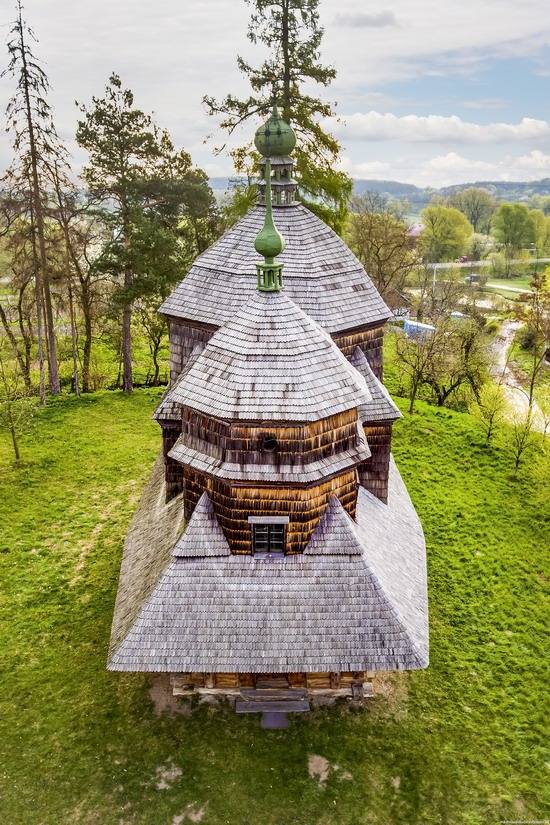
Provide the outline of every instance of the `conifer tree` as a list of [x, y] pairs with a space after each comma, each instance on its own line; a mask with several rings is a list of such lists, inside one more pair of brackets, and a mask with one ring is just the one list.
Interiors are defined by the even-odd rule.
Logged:
[[17, 0], [16, 5], [17, 16], [11, 28], [8, 41], [10, 60], [5, 73], [16, 79], [16, 90], [7, 107], [7, 129], [13, 134], [14, 160], [6, 176], [7, 183], [18, 195], [31, 231], [35, 265], [35, 284], [37, 311], [37, 326], [40, 372], [40, 388], [41, 402], [45, 403], [42, 315], [44, 311], [48, 364], [49, 386], [52, 394], [59, 394], [60, 390], [54, 322], [46, 246], [45, 219], [49, 171], [54, 163], [65, 160], [65, 151], [56, 132], [52, 110], [47, 100], [47, 94], [50, 88], [48, 78], [31, 49], [30, 41], [36, 40], [32, 31], [23, 19], [21, 1]]
[[[222, 116], [221, 127], [231, 135], [239, 125], [252, 116], [268, 114], [275, 95], [280, 106], [283, 119], [293, 127], [298, 139], [295, 151], [296, 173], [303, 202], [337, 231], [343, 231], [352, 184], [350, 177], [336, 169], [340, 148], [338, 141], [321, 127], [319, 121], [334, 114], [330, 103], [306, 93], [304, 86], [312, 81], [327, 87], [336, 76], [335, 68], [319, 63], [320, 47], [324, 31], [319, 21], [318, 0], [246, 0], [253, 10], [248, 30], [248, 39], [253, 43], [261, 43], [269, 49], [270, 55], [257, 69], [238, 55], [237, 60], [239, 70], [248, 77], [253, 92], [247, 99], [240, 99], [230, 94], [221, 101], [209, 96], [203, 98], [208, 114]], [[249, 146], [231, 152], [237, 171], [244, 171]]]
[[132, 91], [123, 88], [120, 77], [112, 73], [103, 98], [92, 97], [92, 107], [79, 106], [84, 117], [78, 124], [77, 143], [89, 152], [89, 162], [82, 173], [90, 195], [101, 210], [102, 219], [110, 228], [110, 238], [94, 265], [110, 273], [121, 284], [115, 295], [122, 307], [122, 385], [125, 393], [133, 390], [131, 321], [133, 302], [147, 296], [165, 297], [195, 253], [208, 246], [215, 203], [204, 172], [193, 168], [189, 154], [183, 150], [176, 151], [167, 133], [157, 128], [151, 117], [135, 107]]

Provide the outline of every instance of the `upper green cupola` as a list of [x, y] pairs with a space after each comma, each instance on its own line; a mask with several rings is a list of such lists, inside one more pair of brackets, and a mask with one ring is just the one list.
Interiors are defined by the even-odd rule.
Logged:
[[254, 143], [257, 149], [262, 156], [267, 158], [286, 157], [292, 152], [296, 144], [296, 136], [292, 127], [285, 122], [279, 115], [276, 104], [274, 104], [271, 115], [265, 123], [257, 129], [255, 134]]

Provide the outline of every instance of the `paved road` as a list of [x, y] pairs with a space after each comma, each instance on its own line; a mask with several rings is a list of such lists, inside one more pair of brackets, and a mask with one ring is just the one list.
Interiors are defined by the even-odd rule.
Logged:
[[[505, 320], [492, 348], [497, 360], [493, 369], [493, 376], [497, 381], [501, 381], [508, 401], [512, 409], [512, 417], [516, 412], [523, 416], [528, 412], [528, 396], [515, 374], [508, 364], [508, 354], [516, 333], [522, 325], [519, 321]], [[542, 414], [535, 401], [533, 405], [534, 415], [534, 421], [533, 428], [545, 432]], [[545, 434], [550, 435], [549, 431]]]

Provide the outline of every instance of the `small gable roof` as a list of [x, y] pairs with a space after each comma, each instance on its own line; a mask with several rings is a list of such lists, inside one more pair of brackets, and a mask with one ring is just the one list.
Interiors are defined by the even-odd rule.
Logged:
[[173, 555], [177, 557], [215, 557], [231, 555], [230, 548], [217, 519], [211, 502], [206, 492], [204, 492], [197, 503], [187, 528], [173, 550]]

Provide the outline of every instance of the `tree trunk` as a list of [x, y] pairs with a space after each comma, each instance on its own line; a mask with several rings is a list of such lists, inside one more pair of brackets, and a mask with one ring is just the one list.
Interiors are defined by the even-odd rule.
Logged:
[[[124, 288], [126, 292], [125, 302], [123, 310], [122, 347], [123, 371], [123, 392], [130, 394], [133, 390], [132, 361], [131, 325], [132, 309], [128, 294], [133, 282], [132, 272], [127, 264], [124, 271]], [[130, 246], [130, 233], [129, 229], [130, 221], [130, 214], [128, 205], [124, 199], [122, 203], [123, 221], [123, 241], [126, 253]]]
[[83, 279], [81, 282], [81, 306], [84, 319], [84, 333], [83, 356], [82, 381], [82, 391], [86, 393], [90, 392], [90, 370], [91, 358], [92, 336], [92, 324], [90, 300], [89, 285], [87, 281]]
[[28, 388], [32, 394], [32, 387], [30, 371], [31, 367], [32, 349], [32, 338], [33, 340], [32, 325], [27, 318], [27, 328], [25, 325], [25, 319], [23, 313], [23, 307], [22, 303], [25, 290], [29, 282], [28, 282], [19, 289], [18, 306], [17, 304], [18, 314], [18, 323], [24, 347], [24, 365], [23, 374], [25, 383], [27, 386], [27, 375], [28, 377]]
[[38, 238], [39, 261], [41, 278], [44, 296], [48, 354], [50, 390], [52, 394], [60, 394], [60, 389], [51, 297], [49, 282], [45, 240], [44, 219], [40, 194], [40, 187], [38, 173], [38, 158], [34, 133], [34, 126], [31, 107], [26, 47], [24, 42], [22, 21], [20, 17], [20, 38], [21, 56], [23, 67], [22, 77], [24, 89], [27, 125], [29, 136], [29, 148], [31, 164], [31, 184], [32, 202]]
[[409, 414], [413, 415], [414, 409], [414, 405], [416, 398], [418, 387], [418, 381], [413, 381], [411, 390], [411, 394], [409, 410]]
[[[125, 303], [123, 311], [123, 336], [122, 349], [123, 371], [123, 384], [122, 388], [124, 392], [129, 393], [133, 392], [132, 359], [131, 334], [131, 304]], [[126, 270], [125, 275], [125, 287], [129, 288], [132, 282], [130, 273]]]
[[11, 423], [10, 428], [11, 434], [15, 457], [15, 463], [20, 465], [20, 453], [17, 439], [16, 434], [15, 427]]
[[78, 363], [77, 348], [77, 339], [76, 322], [74, 308], [73, 294], [71, 282], [71, 276], [69, 268], [67, 272], [68, 280], [68, 284], [69, 304], [71, 324], [72, 357], [73, 361], [73, 371], [74, 389], [76, 397], [80, 395]]
[[30, 377], [28, 366], [22, 356], [20, 350], [17, 340], [14, 335], [2, 304], [0, 302], [0, 319], [4, 328], [7, 337], [10, 342], [15, 357], [18, 363], [22, 373], [26, 389], [29, 394], [32, 392]]
[[283, 111], [282, 116], [284, 121], [290, 125], [292, 117], [291, 110], [291, 71], [289, 51], [289, 0], [282, 0], [282, 34], [281, 41], [283, 56], [283, 93], [282, 97]]
[[31, 233], [33, 253], [34, 284], [35, 288], [35, 297], [37, 316], [37, 332], [38, 350], [39, 372], [39, 386], [40, 402], [42, 406], [46, 406], [44, 355], [42, 324], [42, 300], [41, 296], [42, 290], [41, 286], [40, 269], [37, 251], [36, 236], [36, 229], [33, 210], [31, 206]]

